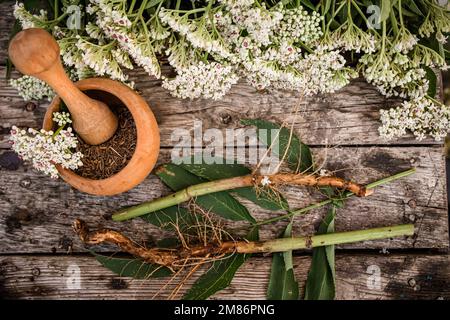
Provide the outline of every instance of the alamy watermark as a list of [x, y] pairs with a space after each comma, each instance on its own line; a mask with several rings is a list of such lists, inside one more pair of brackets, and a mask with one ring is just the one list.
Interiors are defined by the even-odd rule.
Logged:
[[371, 290], [375, 290], [380, 291], [381, 289], [381, 270], [379, 266], [377, 265], [369, 265], [367, 268], [366, 272], [368, 275], [366, 284], [368, 289]]

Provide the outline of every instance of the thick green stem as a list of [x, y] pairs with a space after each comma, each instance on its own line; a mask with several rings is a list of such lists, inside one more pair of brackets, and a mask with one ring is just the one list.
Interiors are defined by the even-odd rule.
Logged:
[[414, 233], [414, 224], [404, 224], [406, 225], [401, 225], [368, 229], [364, 230], [353, 231], [332, 233], [317, 235], [306, 237], [282, 238], [262, 242], [252, 243], [240, 243], [235, 247], [239, 253], [280, 252], [325, 246], [373, 240], [405, 236], [412, 236]]
[[160, 210], [189, 200], [193, 198], [207, 194], [248, 186], [248, 181], [238, 177], [229, 179], [213, 181], [190, 186], [185, 189], [179, 191], [168, 196], [164, 197], [132, 207], [123, 209], [111, 217], [115, 221], [122, 221]]

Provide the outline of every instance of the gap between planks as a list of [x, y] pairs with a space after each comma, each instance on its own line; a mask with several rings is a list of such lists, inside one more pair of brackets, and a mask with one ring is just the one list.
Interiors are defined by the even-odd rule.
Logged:
[[[4, 298], [45, 299], [151, 299], [165, 283], [168, 279], [135, 280], [118, 276], [100, 265], [93, 257], [51, 256], [30, 256], [24, 257], [12, 256], [4, 257], [0, 256], [0, 290]], [[337, 254], [336, 259], [336, 277], [337, 299], [450, 299], [448, 256], [410, 254], [370, 255]], [[271, 263], [271, 258], [252, 257], [238, 270], [229, 287], [215, 294], [211, 299], [236, 299], [240, 300], [265, 299]], [[294, 259], [294, 269], [300, 288], [300, 292], [303, 294], [306, 277], [310, 264], [310, 257], [296, 257]], [[204, 270], [198, 270], [182, 289], [182, 295]], [[163, 299], [170, 293], [170, 287], [160, 292], [158, 298]]]

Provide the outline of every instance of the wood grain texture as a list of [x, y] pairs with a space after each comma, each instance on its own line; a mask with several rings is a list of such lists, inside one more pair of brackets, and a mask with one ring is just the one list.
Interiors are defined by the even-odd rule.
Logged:
[[[395, 141], [384, 141], [378, 136], [379, 110], [396, 105], [397, 101], [384, 98], [375, 89], [359, 78], [345, 88], [334, 94], [316, 96], [303, 101], [296, 119], [295, 130], [307, 144], [314, 145], [315, 158], [327, 160], [323, 168], [360, 183], [367, 183], [415, 166], [418, 170], [415, 175], [379, 188], [367, 199], [353, 198], [348, 200], [344, 208], [338, 210], [336, 221], [337, 232], [414, 222], [417, 236], [411, 238], [375, 241], [342, 246], [338, 249], [369, 249], [373, 254], [337, 251], [337, 299], [450, 299], [449, 247], [445, 168], [445, 162], [440, 145], [433, 140], [416, 141], [411, 135]], [[169, 235], [139, 219], [118, 223], [110, 221], [110, 214], [122, 206], [132, 205], [168, 194], [169, 190], [153, 175], [131, 191], [114, 197], [97, 197], [84, 194], [71, 188], [62, 181], [55, 181], [34, 172], [26, 165], [16, 170], [0, 169], [0, 292], [1, 298], [48, 299], [152, 299], [166, 280], [139, 281], [122, 278], [111, 273], [86, 253], [87, 249], [73, 234], [70, 223], [77, 218], [85, 219], [91, 227], [110, 227], [120, 230], [138, 241], [150, 243]], [[141, 68], [130, 72], [130, 77], [155, 114], [161, 129], [161, 145], [167, 148], [162, 150], [158, 163], [170, 161], [170, 149], [179, 141], [172, 135], [180, 128], [192, 136], [194, 123], [201, 122], [203, 130], [214, 127], [224, 134], [229, 128], [240, 128], [239, 118], [260, 118], [280, 122], [293, 120], [292, 110], [299, 102], [297, 93], [270, 90], [260, 92], [240, 81], [222, 101], [182, 100], [174, 98], [160, 86], [160, 81], [150, 78]], [[5, 152], [9, 130], [12, 125], [40, 128], [48, 103], [43, 101], [24, 102], [4, 77], [7, 68], [0, 66], [0, 149], [0, 158]], [[270, 256], [251, 259], [239, 270], [230, 287], [215, 295], [212, 299], [264, 299], [271, 261]], [[0, 65], [5, 63], [9, 34], [14, 21], [12, 10], [15, 1], [0, 2]], [[316, 190], [301, 188], [287, 188], [283, 190], [292, 208], [299, 208], [322, 198]], [[325, 208], [295, 218], [294, 235], [308, 235], [314, 232], [325, 213]], [[296, 275], [303, 292], [311, 257], [298, 251], [294, 261]], [[266, 239], [277, 237], [284, 226], [285, 221], [261, 227], [261, 238]], [[263, 210], [244, 200], [243, 202], [258, 221], [282, 214]], [[382, 286], [369, 288], [371, 271], [379, 267]], [[233, 229], [237, 235], [244, 235], [248, 226], [244, 223], [225, 223], [226, 228]], [[80, 289], [69, 289], [67, 283], [79, 269], [81, 278]], [[407, 249], [408, 254], [377, 254], [381, 248]], [[418, 248], [438, 250], [442, 255], [423, 255], [416, 253]], [[116, 252], [116, 247], [104, 246], [92, 248], [100, 252]], [[235, 141], [239, 131], [233, 135], [234, 146], [245, 146]], [[157, 298], [166, 298], [169, 292], [167, 288]], [[198, 271], [183, 290], [187, 289], [199, 274]], [[72, 251], [75, 255], [57, 255]]]
[[[376, 189], [373, 195], [367, 198], [351, 198], [344, 208], [338, 210], [336, 225], [337, 231], [344, 231], [414, 222], [416, 226], [417, 238], [385, 240], [345, 245], [346, 248], [448, 248], [448, 225], [446, 204], [444, 164], [440, 147], [429, 148], [413, 147], [391, 148], [374, 147], [368, 148], [356, 148], [342, 147], [330, 149], [315, 148], [316, 159], [327, 158], [324, 168], [331, 170], [345, 169], [336, 174], [361, 183], [368, 183], [407, 169], [413, 166], [417, 167], [417, 174]], [[85, 219], [91, 227], [112, 227], [131, 235], [138, 241], [159, 240], [164, 234], [157, 229], [145, 223], [140, 219], [117, 223], [110, 221], [110, 214], [122, 207], [136, 204], [168, 194], [169, 190], [152, 174], [143, 183], [130, 191], [114, 197], [98, 197], [87, 195], [75, 190], [60, 180], [53, 180], [34, 172], [26, 166], [14, 171], [0, 170], [0, 236], [2, 240], [1, 253], [64, 251], [69, 247], [63, 243], [71, 243], [75, 252], [83, 251], [79, 242], [74, 236], [70, 226], [73, 220], [77, 218]], [[323, 198], [317, 190], [302, 188], [287, 188], [283, 191], [292, 208], [301, 208]], [[311, 235], [320, 222], [325, 210], [315, 210], [296, 218], [294, 233], [298, 235]], [[266, 239], [277, 237], [285, 223], [281, 222], [262, 226], [261, 237]], [[257, 220], [264, 220], [280, 214], [260, 209], [251, 203], [242, 200]], [[248, 225], [238, 222], [227, 222], [226, 227], [234, 230], [237, 235], [245, 235]], [[167, 163], [170, 154], [168, 150], [163, 150], [157, 163]], [[101, 249], [110, 251], [111, 247], [105, 247]]]
[[5, 64], [7, 57], [7, 51], [10, 34], [14, 24], [15, 19], [13, 15], [13, 7], [16, 1], [7, 0], [9, 1], [4, 1], [0, 2], [0, 61], [1, 65]]
[[[152, 79], [140, 69], [136, 69], [129, 75], [136, 83], [136, 87], [151, 107], [158, 121], [161, 137], [161, 146], [169, 147], [178, 143], [179, 129], [183, 130], [183, 135], [193, 135], [195, 124], [199, 124], [203, 131], [212, 128], [219, 129], [225, 138], [226, 129], [243, 127], [238, 121], [248, 118], [259, 118], [288, 124], [295, 119], [295, 130], [305, 143], [313, 145], [387, 145], [391, 143], [420, 145], [437, 144], [433, 139], [418, 141], [411, 135], [394, 141], [385, 141], [378, 134], [380, 108], [387, 108], [397, 103], [380, 95], [375, 88], [361, 79], [354, 80], [351, 84], [334, 94], [313, 96], [304, 100], [296, 117], [292, 113], [300, 99], [296, 93], [276, 91], [259, 92], [242, 81], [237, 85], [221, 101], [203, 100], [182, 100], [172, 97], [169, 92], [160, 86], [161, 81]], [[0, 146], [5, 148], [9, 129], [12, 125], [23, 126], [41, 127], [44, 109], [48, 106], [47, 102], [35, 102], [37, 108], [32, 111], [26, 111], [26, 103], [20, 98], [15, 90], [0, 76]], [[243, 133], [235, 130], [231, 136], [233, 138], [225, 141], [227, 145], [244, 146], [235, 138]], [[5, 74], [5, 69], [0, 66], [0, 75]], [[18, 77], [15, 72], [12, 77]]]
[[[174, 287], [170, 285], [155, 296], [168, 279], [136, 280], [117, 276], [102, 266], [92, 257], [82, 256], [9, 256], [0, 258], [0, 293], [3, 298], [28, 299], [165, 299]], [[337, 256], [336, 262], [337, 292], [337, 299], [450, 299], [450, 274], [448, 256], [422, 255], [403, 255], [395, 254], [375, 256], [371, 255], [352, 255], [345, 254]], [[269, 258], [254, 257], [249, 260], [239, 269], [230, 286], [212, 296], [211, 299], [233, 299], [240, 300], [265, 299], [271, 262]], [[303, 295], [305, 280], [310, 264], [310, 256], [296, 256], [294, 260], [294, 269], [299, 282], [301, 295]], [[203, 270], [193, 275], [180, 292], [180, 296], [188, 289]], [[380, 282], [373, 281], [373, 270], [379, 271]], [[79, 275], [79, 283], [73, 280]]]

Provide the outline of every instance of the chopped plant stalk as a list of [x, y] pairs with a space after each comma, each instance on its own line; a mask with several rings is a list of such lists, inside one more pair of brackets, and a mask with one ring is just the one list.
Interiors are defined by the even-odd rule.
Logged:
[[100, 244], [105, 242], [114, 244], [118, 246], [123, 250], [139, 258], [148, 263], [160, 265], [168, 268], [174, 271], [183, 267], [188, 263], [202, 264], [215, 261], [230, 254], [239, 253], [245, 254], [258, 253], [270, 253], [341, 244], [363, 241], [406, 236], [412, 236], [414, 233], [414, 224], [409, 224], [361, 230], [318, 235], [302, 237], [283, 238], [265, 241], [217, 241], [205, 242], [195, 245], [183, 246], [174, 249], [152, 248], [148, 248], [138, 245], [129, 238], [116, 231], [107, 229], [90, 232], [85, 223], [81, 220], [76, 220], [73, 226], [74, 230], [83, 242], [91, 245]]
[[[249, 175], [213, 181], [190, 186], [173, 194], [148, 202], [122, 210], [112, 216], [113, 220], [117, 221], [121, 221], [141, 216], [148, 213], [153, 212], [188, 201], [193, 198], [212, 193], [239, 188], [252, 186], [259, 187], [283, 185], [314, 186], [321, 187], [330, 186], [350, 191], [352, 193], [362, 197], [370, 195], [374, 191], [353, 182], [332, 176], [319, 176], [310, 174], [292, 173], [282, 173], [271, 175]], [[157, 170], [165, 170], [161, 168]]]

